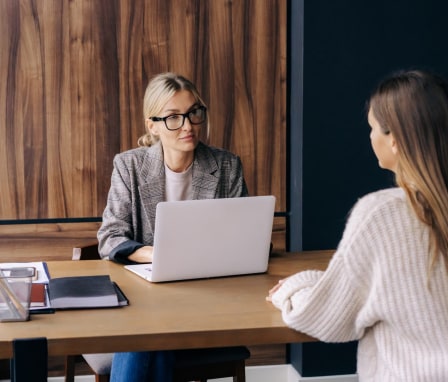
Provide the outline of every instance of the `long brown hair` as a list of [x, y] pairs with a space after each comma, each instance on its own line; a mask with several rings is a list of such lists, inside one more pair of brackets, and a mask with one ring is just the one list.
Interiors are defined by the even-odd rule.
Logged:
[[433, 269], [438, 260], [443, 261], [448, 272], [448, 83], [439, 76], [423, 71], [414, 70], [397, 73], [381, 82], [370, 98], [369, 107], [382, 128], [385, 135], [391, 133], [396, 141], [398, 153], [398, 163], [396, 173], [396, 181], [399, 186], [404, 189], [412, 207], [418, 218], [429, 227], [430, 237], [430, 257], [429, 272]]

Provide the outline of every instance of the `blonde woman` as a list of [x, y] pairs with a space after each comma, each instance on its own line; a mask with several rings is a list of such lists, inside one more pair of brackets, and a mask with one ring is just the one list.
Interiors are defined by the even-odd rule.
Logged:
[[[138, 141], [140, 147], [119, 154], [115, 157], [110, 189], [101, 227], [98, 232], [99, 250], [101, 256], [123, 264], [136, 263], [148, 263], [152, 261], [153, 238], [156, 206], [161, 201], [242, 197], [248, 194], [240, 158], [225, 150], [209, 146], [200, 141], [200, 130], [208, 127], [207, 108], [194, 85], [183, 76], [173, 73], [163, 73], [156, 76], [149, 82], [144, 97], [144, 117], [146, 132]], [[154, 381], [166, 382], [171, 380], [175, 352], [129, 352], [114, 354], [111, 372], [111, 382], [139, 382]], [[105, 356], [106, 362], [110, 362], [110, 357]]]
[[184, 77], [174, 73], [163, 73], [154, 77], [147, 87], [144, 97], [144, 114], [146, 133], [139, 140], [139, 147], [116, 155], [109, 194], [101, 226], [98, 233], [100, 255], [123, 264], [151, 262], [156, 205], [161, 201], [222, 198], [246, 196], [248, 194], [240, 158], [225, 150], [205, 145], [200, 140], [200, 130], [208, 127], [207, 109], [194, 85]]
[[268, 300], [281, 310], [285, 323], [296, 330], [307, 333], [325, 342], [343, 342], [359, 340], [357, 365], [359, 381], [448, 382], [448, 83], [441, 78], [423, 71], [408, 71], [395, 74], [381, 82], [371, 97], [368, 106], [368, 121], [371, 127], [371, 143], [380, 167], [394, 171], [398, 187], [369, 194], [358, 201], [352, 211], [339, 246], [326, 271], [304, 271], [283, 280], [269, 292]]

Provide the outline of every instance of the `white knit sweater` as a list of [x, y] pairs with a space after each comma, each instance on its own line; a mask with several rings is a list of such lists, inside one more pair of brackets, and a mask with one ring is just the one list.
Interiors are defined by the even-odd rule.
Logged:
[[359, 380], [381, 382], [396, 381], [417, 382], [448, 382], [448, 278], [443, 265], [439, 262], [430, 277], [429, 289], [427, 276], [428, 252], [428, 231], [417, 218], [407, 203], [403, 190], [395, 188], [372, 193], [360, 199], [353, 209], [340, 244], [325, 273], [311, 270], [299, 273], [285, 280], [283, 285], [273, 296], [273, 304], [282, 311], [283, 319], [288, 326], [313, 336], [325, 342], [341, 342], [359, 340], [357, 365]]

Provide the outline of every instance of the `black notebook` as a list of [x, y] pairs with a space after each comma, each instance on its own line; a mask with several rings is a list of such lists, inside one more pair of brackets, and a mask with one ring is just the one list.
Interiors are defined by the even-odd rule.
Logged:
[[128, 305], [128, 301], [126, 297], [114, 282], [113, 283], [108, 275], [97, 275], [93, 276], [76, 276], [56, 278], [50, 278], [48, 288], [51, 308], [58, 309], [96, 308], [107, 307], [115, 307], [124, 305]]

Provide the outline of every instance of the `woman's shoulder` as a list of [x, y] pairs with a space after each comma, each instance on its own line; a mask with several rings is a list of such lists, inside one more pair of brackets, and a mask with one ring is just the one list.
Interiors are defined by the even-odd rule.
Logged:
[[128, 150], [117, 154], [114, 158], [113, 164], [115, 169], [120, 172], [133, 173], [143, 177], [147, 177], [149, 173], [156, 174], [160, 174], [163, 166], [163, 155], [160, 147], [157, 144], [150, 147], [140, 147]]
[[367, 194], [360, 198], [356, 204], [359, 205], [377, 205], [381, 206], [387, 204], [405, 201], [406, 196], [404, 190], [398, 187], [394, 187], [392, 188], [384, 189]]
[[144, 146], [131, 149], [124, 151], [115, 155], [115, 160], [126, 162], [133, 161], [131, 162], [138, 161], [142, 161], [148, 156], [155, 156], [159, 155], [160, 150], [157, 145], [148, 147]]
[[370, 193], [360, 198], [356, 203], [354, 208], [362, 208], [362, 207], [370, 209], [374, 207], [378, 208], [382, 208], [386, 207], [391, 204], [401, 203], [406, 201], [406, 197], [405, 193], [402, 188], [396, 187], [388, 188]]
[[350, 214], [350, 220], [358, 222], [354, 225], [358, 225], [362, 221], [366, 223], [380, 219], [381, 220], [387, 220], [398, 214], [407, 216], [409, 212], [409, 208], [406, 199], [406, 195], [403, 189], [396, 187], [393, 188], [385, 189], [370, 193], [360, 198], [354, 205]]
[[411, 218], [412, 214], [407, 204], [405, 192], [400, 188], [391, 188], [370, 193], [360, 198], [355, 204], [349, 214], [348, 220], [344, 230], [343, 236], [338, 246], [338, 254], [345, 256], [355, 256], [358, 260], [364, 256], [359, 257], [363, 250], [367, 248], [371, 249], [387, 240], [385, 235], [396, 240], [399, 235], [400, 228]]
[[117, 154], [116, 153], [116, 157], [126, 158], [127, 157], [136, 157], [140, 156], [145, 155], [149, 148], [147, 147], [137, 147], [139, 148], [135, 148], [124, 151]]
[[237, 155], [225, 149], [213, 146], [206, 145], [205, 143], [199, 142], [197, 149], [198, 154], [199, 153], [207, 153], [207, 154], [215, 157], [216, 158], [222, 158], [237, 159], [238, 157]]

